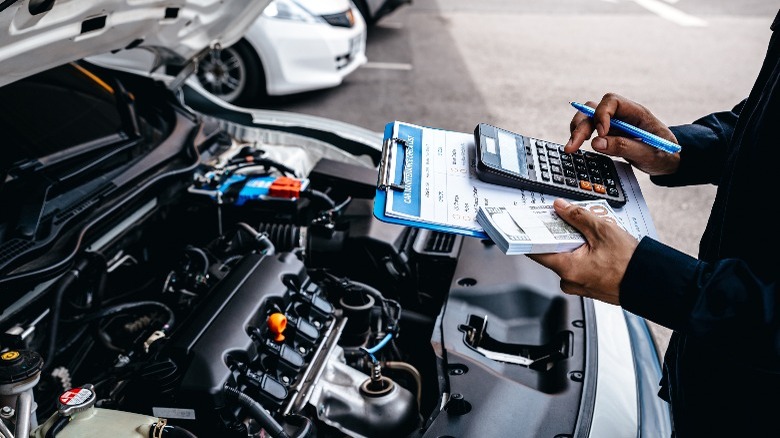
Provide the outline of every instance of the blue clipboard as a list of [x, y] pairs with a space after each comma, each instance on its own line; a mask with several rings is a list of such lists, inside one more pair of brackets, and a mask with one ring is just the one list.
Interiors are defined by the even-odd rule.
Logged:
[[[421, 218], [417, 220], [413, 218], [388, 216], [386, 210], [389, 195], [398, 191], [403, 192], [407, 186], [404, 182], [404, 167], [406, 163], [405, 157], [407, 145], [405, 140], [393, 137], [394, 128], [400, 123], [396, 121], [386, 124], [382, 144], [382, 154], [380, 162], [376, 193], [374, 200], [373, 213], [376, 218], [384, 222], [400, 225], [409, 226], [443, 232], [485, 239], [489, 238], [485, 232], [456, 226], [450, 226], [429, 222]], [[390, 175], [391, 163], [394, 159], [398, 170], [395, 175]]]

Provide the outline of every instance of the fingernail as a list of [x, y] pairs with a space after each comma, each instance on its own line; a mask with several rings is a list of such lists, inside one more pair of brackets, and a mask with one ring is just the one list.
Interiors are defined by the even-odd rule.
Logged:
[[592, 140], [591, 145], [594, 149], [599, 150], [606, 150], [607, 148], [607, 140], [602, 137], [597, 137]]
[[566, 208], [571, 205], [570, 202], [567, 201], [561, 198], [557, 198], [554, 202], [554, 205], [560, 208]]

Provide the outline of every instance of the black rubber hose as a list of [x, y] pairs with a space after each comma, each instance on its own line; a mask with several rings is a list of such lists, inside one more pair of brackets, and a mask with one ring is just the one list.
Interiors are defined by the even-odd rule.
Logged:
[[63, 275], [57, 282], [55, 294], [51, 310], [51, 317], [49, 329], [49, 337], [46, 355], [44, 358], [46, 364], [45, 369], [53, 363], [56, 350], [58, 331], [59, 326], [61, 309], [64, 296], [67, 291], [78, 279], [81, 272], [84, 272], [89, 263], [89, 259], [84, 258], [79, 260], [74, 268]]
[[248, 411], [250, 416], [273, 438], [290, 438], [279, 423], [260, 404], [250, 397], [238, 390], [229, 386], [223, 386], [225, 394], [238, 401], [238, 403]]
[[104, 301], [108, 274], [106, 257], [102, 254], [97, 252], [91, 252], [90, 254], [93, 260], [95, 260], [97, 264], [96, 268], [98, 272], [98, 280], [96, 284], [95, 291], [94, 307], [98, 308], [102, 306]]
[[71, 418], [70, 416], [60, 416], [52, 425], [45, 434], [45, 438], [53, 438], [70, 422]]

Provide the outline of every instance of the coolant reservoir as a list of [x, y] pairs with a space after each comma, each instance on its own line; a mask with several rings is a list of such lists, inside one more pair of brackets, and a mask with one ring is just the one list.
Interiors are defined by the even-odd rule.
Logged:
[[114, 438], [149, 438], [151, 429], [155, 426], [166, 423], [159, 418], [127, 412], [93, 407], [97, 398], [91, 385], [70, 389], [59, 396], [58, 412], [51, 416], [48, 420], [33, 431], [31, 436], [35, 438], [45, 438], [50, 429], [54, 428], [59, 430], [56, 434], [56, 438], [103, 438], [107, 436]]

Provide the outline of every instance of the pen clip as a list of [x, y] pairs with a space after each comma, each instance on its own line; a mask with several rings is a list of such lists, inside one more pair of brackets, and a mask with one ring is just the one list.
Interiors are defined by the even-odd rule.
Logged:
[[406, 141], [399, 138], [394, 137], [386, 139], [383, 143], [382, 154], [379, 169], [377, 187], [382, 190], [390, 189], [398, 191], [405, 191], [405, 186], [403, 178], [404, 172], [401, 172], [402, 178], [399, 184], [392, 181], [393, 175], [390, 174], [392, 170], [391, 165], [396, 147], [398, 145], [402, 146], [403, 154], [401, 162], [403, 167], [406, 161], [405, 156], [408, 145]]

